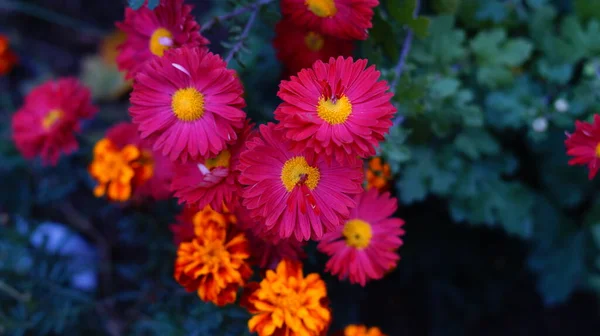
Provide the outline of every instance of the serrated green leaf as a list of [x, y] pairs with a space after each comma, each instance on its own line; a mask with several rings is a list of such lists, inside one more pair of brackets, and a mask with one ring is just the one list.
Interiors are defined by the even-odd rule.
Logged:
[[461, 60], [466, 56], [466, 51], [464, 47], [465, 35], [464, 31], [455, 29], [455, 20], [453, 16], [444, 15], [432, 19], [429, 29], [429, 36], [425, 39], [414, 41], [413, 47], [409, 56], [416, 62], [420, 64], [437, 65], [445, 67]]

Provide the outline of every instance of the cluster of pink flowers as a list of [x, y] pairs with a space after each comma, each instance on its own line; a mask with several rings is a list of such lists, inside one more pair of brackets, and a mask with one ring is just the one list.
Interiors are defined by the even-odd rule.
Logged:
[[[95, 194], [124, 202], [137, 193], [159, 199], [172, 195], [194, 213], [208, 207], [215, 212], [235, 214], [239, 225], [256, 249], [266, 251], [258, 263], [264, 267], [274, 267], [281, 258], [298, 259], [303, 243], [309, 240], [319, 241], [318, 249], [332, 257], [326, 267], [333, 273], [363, 285], [370, 279], [379, 279], [398, 262], [396, 250], [400, 247], [403, 221], [393, 217], [397, 207], [397, 199], [375, 189], [364, 191], [363, 161], [374, 155], [379, 144], [390, 129], [395, 111], [387, 83], [367, 60], [331, 55], [351, 53], [351, 46], [342, 41], [366, 38], [376, 0], [326, 1], [282, 0], [281, 6], [286, 21], [278, 24], [277, 31], [303, 30], [307, 47], [326, 48], [327, 52], [314, 54], [289, 68], [304, 68], [281, 83], [277, 95], [282, 101], [273, 113], [277, 122], [256, 127], [246, 116], [243, 84], [236, 72], [228, 68], [223, 58], [208, 51], [209, 41], [200, 34], [200, 27], [191, 14], [192, 7], [181, 0], [162, 0], [157, 8], [126, 9], [124, 21], [116, 24], [128, 37], [119, 47], [118, 66], [134, 82], [129, 111], [133, 124], [116, 125], [96, 147], [90, 173], [100, 182]], [[74, 80], [68, 79], [44, 85], [33, 91], [13, 122], [15, 141], [25, 156], [41, 155], [46, 161], [56, 162], [60, 152], [72, 152], [77, 146], [74, 134], [83, 118], [91, 117], [96, 110], [90, 103], [89, 92]], [[322, 38], [338, 40], [342, 48], [323, 46]], [[188, 228], [179, 232], [194, 232]]]

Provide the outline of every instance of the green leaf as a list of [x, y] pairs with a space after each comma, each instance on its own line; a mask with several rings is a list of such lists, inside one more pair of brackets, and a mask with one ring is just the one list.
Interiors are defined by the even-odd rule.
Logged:
[[507, 18], [509, 13], [507, 9], [506, 2], [498, 0], [489, 0], [484, 2], [478, 10], [476, 16], [477, 20], [490, 20], [496, 23], [499, 23], [503, 21]]
[[421, 38], [425, 38], [428, 36], [429, 32], [429, 28], [431, 21], [429, 18], [424, 17], [420, 16], [413, 20], [409, 25], [414, 32], [417, 37]]
[[454, 144], [458, 150], [472, 159], [479, 159], [481, 155], [487, 155], [496, 154], [499, 152], [500, 146], [490, 134], [481, 129], [469, 129], [458, 135], [455, 139]]
[[560, 303], [565, 301], [575, 289], [585, 273], [585, 235], [583, 231], [576, 231], [556, 241], [548, 248], [545, 246], [539, 247], [533, 252], [529, 262], [529, 266], [538, 273], [538, 288], [546, 304], [552, 305]]
[[128, 0], [128, 3], [131, 8], [135, 10], [137, 10], [143, 6], [145, 1], [146, 0]]
[[470, 46], [477, 58], [477, 62], [480, 66], [477, 72], [477, 77], [479, 82], [493, 88], [499, 85], [509, 84], [513, 79], [512, 69], [521, 65], [531, 56], [533, 49], [533, 45], [527, 40], [521, 38], [513, 39], [507, 39], [506, 32], [500, 29], [495, 29], [488, 31], [482, 31], [471, 41]]
[[431, 22], [429, 31], [429, 35], [426, 39], [414, 41], [414, 45], [410, 54], [411, 59], [420, 64], [432, 65], [433, 64], [443, 66], [444, 69], [456, 62], [458, 62], [466, 57], [466, 51], [464, 47], [465, 35], [464, 31], [455, 29], [455, 20], [453, 16], [444, 15], [434, 18]]
[[457, 92], [460, 85], [460, 81], [454, 78], [441, 78], [443, 79], [436, 80], [431, 87], [431, 92], [436, 98], [443, 99], [453, 95]]
[[574, 0], [573, 4], [574, 6], [574, 10], [576, 14], [580, 19], [584, 20], [595, 19], [600, 20], [600, 1], [584, 0]]
[[414, 17], [417, 6], [417, 0], [403, 0], [400, 5], [395, 1], [389, 1], [387, 6], [388, 10], [392, 16], [396, 21], [409, 27], [410, 27], [419, 38], [425, 38], [428, 34], [428, 29], [430, 24], [430, 20], [428, 18], [420, 16]]

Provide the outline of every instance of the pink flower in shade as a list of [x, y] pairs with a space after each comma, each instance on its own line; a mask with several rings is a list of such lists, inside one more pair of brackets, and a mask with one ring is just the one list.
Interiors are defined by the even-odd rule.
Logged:
[[18, 149], [25, 158], [30, 159], [40, 155], [43, 163], [55, 165], [61, 154], [68, 154], [73, 152], [79, 147], [75, 135], [80, 129], [82, 119], [92, 117], [98, 109], [91, 103], [90, 91], [74, 78], [63, 78], [55, 81], [48, 81], [35, 88], [28, 94], [22, 107], [13, 115], [12, 122], [13, 139]]
[[183, 47], [166, 51], [164, 57], [150, 60], [144, 70], [139, 73], [133, 87], [130, 111], [133, 121], [137, 125], [142, 137], [153, 143], [153, 148], [174, 161], [185, 163], [189, 161], [198, 162], [217, 155], [237, 139], [237, 133], [243, 128], [246, 115], [242, 110], [246, 103], [242, 97], [243, 89], [234, 71], [226, 68], [226, 64], [220, 57], [209, 52], [205, 49]]
[[281, 0], [281, 8], [282, 12], [293, 24], [317, 31], [324, 34], [343, 39], [360, 40], [365, 40], [368, 36], [367, 30], [372, 27], [373, 8], [379, 5], [379, 0]]
[[353, 41], [340, 39], [333, 37], [321, 34], [293, 24], [285, 18], [275, 25], [275, 37], [273, 44], [277, 52], [277, 58], [283, 63], [290, 74], [295, 74], [303, 68], [310, 68], [316, 60], [327, 60], [331, 57], [344, 56], [351, 56], [353, 48]]
[[258, 222], [252, 219], [248, 211], [243, 207], [239, 207], [236, 212], [237, 220], [237, 224], [240, 229], [244, 231], [250, 243], [251, 258], [250, 262], [258, 266], [263, 269], [275, 269], [278, 263], [283, 259], [298, 261], [306, 257], [303, 249], [304, 243], [300, 242], [292, 237], [287, 239], [280, 239], [278, 236], [266, 234], [262, 232], [263, 226]]
[[579, 121], [575, 121], [575, 132], [572, 134], [567, 133], [567, 138], [565, 141], [568, 155], [574, 157], [569, 160], [569, 165], [587, 165], [589, 170], [588, 178], [591, 180], [595, 177], [600, 167], [600, 115], [595, 114], [592, 123]]
[[115, 23], [117, 27], [128, 35], [125, 42], [118, 47], [120, 52], [116, 59], [120, 71], [126, 71], [126, 79], [132, 79], [144, 66], [145, 62], [155, 57], [162, 57], [166, 50], [183, 46], [195, 47], [208, 45], [209, 41], [200, 34], [200, 27], [191, 14], [193, 6], [184, 4], [184, 0], [161, 0], [160, 5], [151, 11], [146, 5], [137, 10], [126, 8], [124, 21]]
[[292, 141], [292, 151], [299, 151], [309, 147], [316, 152], [332, 156], [342, 163], [345, 158], [358, 156], [364, 158], [375, 155], [375, 149], [392, 125], [392, 118], [396, 110], [390, 101], [393, 94], [388, 91], [387, 81], [378, 81], [380, 74], [373, 66], [366, 68], [367, 60], [359, 60], [355, 62], [350, 58], [337, 57], [337, 59], [331, 58], [328, 64], [318, 60], [312, 68], [302, 70], [297, 76], [292, 76], [290, 81], [282, 81], [278, 95], [283, 101], [275, 112], [275, 118], [280, 121], [280, 126], [284, 131], [285, 136]]
[[263, 223], [265, 234], [271, 233], [285, 239], [293, 236], [300, 241], [312, 239], [319, 240], [325, 232], [334, 231], [348, 216], [352, 207], [356, 206], [352, 196], [361, 192], [362, 174], [362, 163], [358, 160], [350, 160], [344, 165], [334, 162], [316, 154], [311, 148], [295, 153], [290, 150], [290, 143], [283, 137], [283, 131], [276, 129], [276, 124], [260, 125], [260, 137], [256, 137], [248, 141], [246, 150], [241, 154], [239, 169], [241, 173], [239, 180], [243, 187], [243, 203], [254, 220]]
[[359, 283], [363, 286], [371, 279], [381, 279], [387, 271], [396, 266], [400, 256], [395, 252], [403, 243], [400, 237], [404, 234], [403, 226], [404, 221], [398, 218], [391, 218], [397, 208], [397, 200], [387, 192], [381, 194], [375, 189], [371, 189], [356, 196], [357, 206], [351, 212], [349, 219], [335, 231], [324, 235], [323, 239], [318, 243], [318, 250], [331, 257], [326, 265], [326, 270], [342, 279], [349, 278], [351, 283]]
[[135, 178], [139, 181], [132, 181], [135, 186], [134, 195], [140, 197], [149, 197], [158, 200], [164, 200], [171, 197], [171, 192], [169, 188], [173, 175], [173, 163], [159, 153], [153, 150], [149, 142], [141, 139], [135, 125], [127, 122], [122, 122], [112, 127], [107, 131], [106, 138], [108, 139], [119, 148], [132, 144], [139, 148], [142, 152], [142, 156], [144, 163], [139, 166], [138, 170], [144, 170], [147, 172], [136, 172]]
[[222, 151], [215, 157], [201, 162], [195, 163], [190, 162], [183, 164], [175, 164], [175, 175], [172, 182], [171, 187], [175, 197], [179, 199], [179, 203], [184, 203], [201, 209], [208, 205], [213, 209], [220, 212], [225, 211], [223, 207], [232, 212], [238, 205], [241, 191], [241, 186], [238, 181], [239, 171], [235, 169], [239, 163], [239, 158], [248, 138], [252, 136], [252, 131], [253, 125], [246, 121], [245, 126], [238, 136], [237, 141]]

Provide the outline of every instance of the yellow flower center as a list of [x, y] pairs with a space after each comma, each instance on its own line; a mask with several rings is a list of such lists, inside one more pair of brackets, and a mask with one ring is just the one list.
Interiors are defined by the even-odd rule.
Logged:
[[46, 114], [42, 120], [42, 125], [45, 130], [49, 129], [50, 128], [59, 120], [60, 120], [63, 115], [63, 114], [62, 110], [58, 109], [53, 109]]
[[308, 9], [313, 13], [318, 16], [323, 18], [330, 17], [334, 16], [337, 12], [337, 8], [336, 8], [334, 0], [306, 0], [305, 3]]
[[174, 113], [179, 120], [188, 122], [200, 119], [204, 114], [204, 103], [205, 105], [204, 96], [199, 91], [191, 87], [180, 89], [175, 92], [172, 97], [171, 106]]
[[317, 167], [309, 166], [304, 156], [297, 156], [287, 160], [283, 166], [281, 173], [281, 180], [288, 192], [292, 191], [297, 184], [305, 184], [310, 190], [314, 190], [318, 184], [320, 177], [320, 173]]
[[345, 238], [347, 245], [358, 249], [362, 249], [368, 247], [370, 243], [372, 236], [372, 232], [371, 225], [363, 220], [357, 219], [348, 220], [344, 226], [342, 233]]
[[165, 51], [173, 46], [173, 37], [172, 33], [168, 30], [164, 28], [157, 28], [153, 33], [150, 39], [149, 46], [150, 51], [155, 55], [161, 57], [163, 56]]
[[346, 96], [342, 96], [341, 98], [332, 100], [327, 98], [321, 97], [319, 100], [317, 107], [317, 113], [320, 118], [325, 121], [332, 125], [342, 124], [346, 121], [352, 112], [352, 105], [350, 101]]
[[293, 313], [296, 313], [303, 305], [301, 297], [298, 293], [292, 290], [286, 289], [285, 291], [286, 293], [276, 298], [276, 306], [283, 309]]
[[600, 143], [598, 143], [595, 149], [595, 153], [598, 158], [600, 158]]
[[218, 167], [224, 167], [228, 168], [230, 164], [231, 153], [227, 150], [223, 150], [214, 158], [206, 160], [204, 164], [206, 168], [211, 169]]
[[309, 50], [313, 51], [317, 51], [321, 50], [324, 44], [324, 39], [320, 34], [310, 31], [305, 37], [305, 43]]
[[211, 271], [216, 271], [222, 265], [224, 260], [229, 260], [229, 253], [226, 249], [221, 240], [211, 241], [204, 240], [204, 246], [200, 246], [196, 254], [199, 260], [203, 265]]

